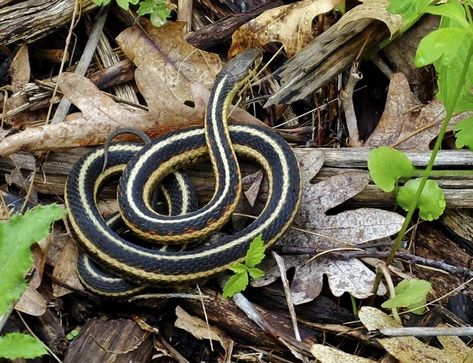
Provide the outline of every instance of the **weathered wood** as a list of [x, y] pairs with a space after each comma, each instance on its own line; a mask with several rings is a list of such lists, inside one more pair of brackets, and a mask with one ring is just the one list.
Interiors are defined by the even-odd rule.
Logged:
[[[62, 195], [65, 179], [74, 163], [88, 150], [84, 148], [79, 148], [63, 152], [51, 152], [43, 165], [42, 171], [45, 178], [36, 177], [35, 186], [40, 193]], [[314, 180], [315, 182], [325, 180], [330, 177], [346, 172], [355, 171], [368, 173], [367, 164], [370, 148], [346, 148], [344, 149], [323, 149], [325, 156], [324, 166]], [[444, 189], [448, 208], [473, 208], [473, 176], [443, 176], [441, 177], [433, 177]], [[393, 193], [383, 193], [375, 184], [370, 184], [360, 193], [353, 197], [349, 202], [355, 206], [363, 206], [392, 208], [395, 204], [395, 198]], [[439, 153], [436, 161], [435, 168], [441, 170], [471, 170], [473, 163], [473, 153], [461, 150], [444, 150]], [[208, 201], [213, 192], [213, 176], [207, 166], [192, 167], [189, 172], [203, 202]], [[0, 171], [7, 173], [11, 172], [15, 167], [20, 167], [27, 175], [34, 168], [35, 160], [31, 154], [23, 153], [17, 153], [13, 157], [0, 157]], [[426, 166], [430, 156], [430, 152], [406, 152], [408, 156], [415, 166], [421, 168]], [[242, 163], [242, 171], [245, 175], [257, 171], [257, 166]]]
[[[30, 43], [49, 34], [64, 25], [70, 23], [75, 5], [76, 0], [27, 0], [9, 6], [5, 6], [0, 8], [0, 39], [0, 46], [6, 45], [18, 42]], [[82, 15], [98, 6], [91, 0], [80, 0], [80, 13], [77, 15]]]
[[[243, 342], [248, 343], [254, 346], [280, 351], [284, 350], [278, 342], [271, 336], [260, 329], [254, 322], [249, 319], [243, 311], [239, 309], [231, 299], [224, 298], [211, 290], [204, 290], [204, 295], [211, 297], [205, 298], [204, 302], [208, 319], [210, 323], [225, 331], [230, 336]], [[258, 311], [271, 325], [283, 335], [293, 336], [292, 326], [289, 318], [268, 310], [259, 306], [254, 306]], [[187, 299], [180, 302], [186, 311], [190, 312], [203, 319], [205, 319], [202, 308], [202, 304], [199, 300], [191, 299]], [[303, 327], [300, 329], [302, 339], [309, 338], [313, 338], [319, 335], [316, 331]]]
[[148, 332], [144, 331], [132, 319], [124, 319], [108, 320], [104, 318], [89, 320], [82, 328], [79, 336], [73, 340], [63, 361], [64, 363], [73, 362], [110, 362], [108, 363], [148, 362], [151, 360], [153, 349], [153, 342], [151, 337]]
[[275, 76], [281, 79], [282, 85], [280, 89], [269, 98], [265, 106], [280, 104], [290, 104], [307, 96], [326, 83], [351, 65], [358, 56], [361, 49], [368, 51], [382, 40], [388, 36], [388, 31], [385, 25], [377, 21], [363, 19], [353, 22], [339, 29], [336, 24], [322, 34], [303, 50], [289, 60], [279, 69], [275, 72]]

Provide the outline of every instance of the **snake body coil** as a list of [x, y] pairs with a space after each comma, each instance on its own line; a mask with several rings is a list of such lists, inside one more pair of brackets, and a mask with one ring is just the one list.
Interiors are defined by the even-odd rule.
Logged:
[[[243, 260], [250, 243], [257, 235], [262, 235], [266, 246], [270, 246], [284, 233], [294, 218], [300, 199], [300, 179], [297, 161], [291, 149], [283, 139], [268, 128], [249, 125], [237, 125], [227, 126], [226, 121], [229, 106], [235, 93], [252, 74], [261, 57], [258, 51], [251, 50], [241, 54], [228, 63], [216, 78], [207, 111], [205, 128], [192, 128], [171, 133], [144, 146], [127, 143], [112, 144], [108, 150], [108, 159], [106, 175], [125, 169], [120, 179], [118, 196], [121, 215], [130, 228], [140, 236], [163, 243], [181, 243], [200, 239], [221, 227], [230, 217], [239, 199], [241, 188], [241, 179], [235, 152], [255, 160], [264, 168], [269, 184], [268, 199], [262, 212], [251, 224], [234, 234], [186, 251], [162, 251], [152, 246], [135, 244], [117, 235], [101, 216], [95, 202], [96, 194], [105, 179], [102, 169], [105, 148], [98, 148], [82, 158], [73, 168], [67, 180], [65, 198], [73, 231], [84, 250], [99, 263], [108, 267], [119, 275], [133, 282], [158, 283], [190, 282], [220, 273], [236, 262]], [[216, 188], [212, 200], [201, 209], [174, 216], [162, 215], [153, 210], [151, 201], [154, 188], [168, 175], [182, 166], [204, 158], [209, 154], [216, 177]], [[99, 292], [107, 296], [107, 284], [103, 283]], [[83, 280], [86, 286], [93, 288], [88, 282]]]

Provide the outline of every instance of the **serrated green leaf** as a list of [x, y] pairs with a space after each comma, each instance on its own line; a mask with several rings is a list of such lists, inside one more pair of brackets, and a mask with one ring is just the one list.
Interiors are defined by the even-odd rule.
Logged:
[[265, 256], [265, 249], [264, 242], [261, 235], [259, 235], [251, 242], [245, 257], [245, 265], [250, 268], [255, 266], [261, 263]]
[[384, 308], [395, 308], [404, 307], [410, 310], [413, 309], [416, 314], [422, 314], [425, 308], [419, 310], [418, 307], [426, 304], [426, 298], [428, 294], [432, 289], [431, 283], [424, 280], [410, 279], [412, 280], [403, 280], [395, 287], [396, 296], [388, 300], [381, 305]]
[[243, 291], [248, 285], [249, 281], [247, 272], [243, 273], [239, 273], [232, 276], [228, 279], [224, 286], [223, 292], [223, 296], [226, 297], [231, 297], [237, 293]]
[[264, 271], [258, 268], [252, 267], [254, 268], [248, 268], [248, 272], [251, 277], [251, 278], [256, 279], [264, 277], [265, 274]]
[[395, 149], [384, 146], [371, 150], [368, 162], [368, 167], [371, 177], [378, 187], [379, 187], [385, 192], [391, 192], [396, 184], [398, 179], [405, 176], [407, 178], [412, 176], [415, 170], [411, 162], [404, 153]]
[[236, 263], [228, 268], [235, 273], [245, 273], [247, 272], [247, 268], [244, 264], [240, 263]]
[[24, 276], [32, 266], [30, 247], [33, 243], [42, 240], [49, 232], [51, 223], [62, 218], [64, 213], [63, 208], [53, 204], [48, 206], [38, 206], [29, 211], [22, 216], [18, 215], [12, 217], [8, 220], [0, 223], [0, 290], [2, 293], [0, 296], [0, 314], [5, 313], [13, 302], [20, 297], [26, 286], [24, 280]]
[[17, 358], [31, 359], [42, 356], [48, 354], [47, 351], [42, 343], [32, 336], [20, 333], [10, 333], [0, 338], [0, 357], [8, 359], [19, 359]]
[[[439, 218], [443, 213], [446, 206], [445, 196], [443, 191], [435, 180], [428, 180], [427, 181], [418, 202], [419, 215], [423, 220], [432, 221]], [[404, 186], [402, 186], [399, 190], [397, 197], [397, 202], [404, 210], [408, 210], [411, 202], [415, 197], [418, 188], [420, 184], [421, 178], [410, 179]]]
[[466, 147], [473, 150], [473, 116], [457, 123], [454, 129], [456, 138], [455, 145], [457, 148], [461, 148]]

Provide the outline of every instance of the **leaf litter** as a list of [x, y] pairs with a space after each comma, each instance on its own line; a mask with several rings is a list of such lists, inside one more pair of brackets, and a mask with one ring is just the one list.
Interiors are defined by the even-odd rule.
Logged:
[[[349, 199], [364, 189], [368, 184], [369, 178], [365, 173], [349, 172], [334, 176], [316, 184], [308, 183], [318, 171], [313, 165], [320, 167], [324, 158], [318, 153], [319, 161], [308, 163], [301, 171], [303, 182], [303, 194], [300, 208], [294, 223], [297, 229], [290, 229], [282, 239], [281, 245], [297, 249], [309, 249], [320, 252], [336, 248], [355, 248], [368, 242], [384, 239], [398, 232], [405, 218], [396, 213], [374, 208], [362, 208], [340, 212], [334, 215], [327, 215], [328, 211]], [[336, 260], [329, 255], [318, 257], [309, 261], [310, 256], [306, 255], [284, 255], [286, 269], [295, 268], [295, 273], [291, 286], [291, 292], [295, 304], [302, 304], [313, 300], [322, 292], [323, 276], [327, 276], [330, 289], [335, 296], [341, 296], [345, 291], [358, 298], [365, 298], [371, 296], [375, 273], [358, 259]], [[261, 267], [267, 272], [264, 278], [253, 282], [252, 286], [264, 286], [273, 282], [279, 277], [279, 271], [273, 259], [266, 259]], [[385, 287], [381, 285], [377, 293], [381, 295], [386, 293]]]

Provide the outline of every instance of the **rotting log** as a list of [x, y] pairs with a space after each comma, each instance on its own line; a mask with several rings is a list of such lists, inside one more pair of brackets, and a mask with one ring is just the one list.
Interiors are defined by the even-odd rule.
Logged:
[[[47, 194], [62, 195], [66, 178], [72, 166], [87, 150], [86, 148], [79, 148], [63, 152], [50, 152], [35, 180], [35, 186], [38, 192]], [[345, 148], [343, 149], [322, 149], [325, 155], [325, 162], [320, 172], [316, 175], [314, 182], [325, 180], [332, 176], [354, 171], [368, 173], [367, 166], [367, 161], [371, 148]], [[450, 176], [433, 177], [444, 190], [448, 208], [473, 208], [473, 176], [455, 176]], [[395, 204], [394, 193], [384, 193], [371, 182], [366, 188], [350, 200], [350, 204], [357, 207], [375, 207], [392, 208]], [[442, 150], [437, 157], [434, 170], [473, 170], [473, 152], [460, 150]], [[202, 202], [207, 202], [213, 193], [213, 176], [208, 166], [198, 165], [188, 169]], [[26, 176], [35, 168], [35, 158], [29, 153], [18, 153], [8, 157], [0, 157], [0, 170], [6, 174], [17, 168], [21, 169]], [[430, 152], [407, 152], [406, 154], [416, 167], [425, 167], [430, 156]], [[242, 163], [242, 174], [247, 175], [258, 170], [255, 165]]]
[[[18, 42], [26, 43], [30, 43], [45, 36], [66, 24], [70, 23], [74, 10], [76, 0], [30, 0], [13, 3], [15, 4], [0, 7], [0, 38], [0, 47]], [[98, 6], [92, 0], [80, 0], [78, 16], [80, 16]]]
[[79, 336], [73, 340], [63, 361], [64, 363], [71, 362], [108, 362], [112, 363], [129, 362], [146, 362], [150, 361], [153, 353], [153, 340], [149, 333], [141, 329], [137, 323], [130, 319], [121, 319], [111, 320], [103, 318], [89, 320], [82, 329]]

